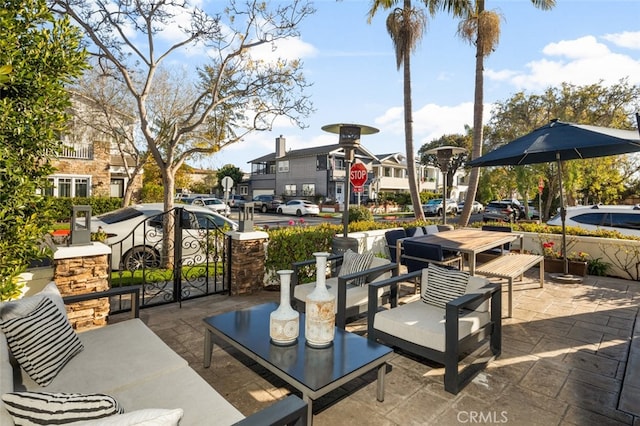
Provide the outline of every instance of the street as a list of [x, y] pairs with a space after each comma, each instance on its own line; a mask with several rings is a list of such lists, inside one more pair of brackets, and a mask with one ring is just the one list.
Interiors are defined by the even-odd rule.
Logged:
[[[317, 216], [305, 216], [299, 217], [291, 215], [282, 215], [275, 213], [266, 213], [254, 212], [254, 224], [259, 226], [278, 227], [283, 227], [290, 226], [294, 224], [301, 225], [301, 224], [314, 225], [325, 223], [342, 224], [342, 216], [329, 217]], [[454, 225], [459, 222], [459, 215], [453, 216], [447, 216], [447, 223]], [[482, 221], [482, 213], [471, 215], [470, 223]], [[229, 218], [237, 222], [239, 217], [239, 213], [237, 209], [233, 209]], [[396, 221], [413, 221], [413, 216], [402, 216], [392, 219]], [[437, 218], [427, 216], [426, 220], [434, 220]], [[384, 219], [376, 219], [376, 221], [384, 221]], [[441, 224], [441, 218], [439, 218]]]

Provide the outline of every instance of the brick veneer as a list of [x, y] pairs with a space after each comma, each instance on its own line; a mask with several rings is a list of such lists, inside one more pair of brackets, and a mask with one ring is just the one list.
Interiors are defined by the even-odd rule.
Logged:
[[[108, 255], [99, 252], [111, 250], [102, 243], [94, 243], [90, 246], [70, 247], [60, 247], [54, 255], [54, 273], [53, 278], [63, 297], [73, 295], [90, 293], [107, 290], [109, 286], [108, 277]], [[67, 311], [70, 322], [76, 330], [84, 330], [99, 327], [106, 325], [110, 308], [109, 298], [100, 299], [76, 303], [67, 305]], [[86, 254], [82, 254], [83, 250]]]
[[266, 256], [265, 249], [265, 243], [268, 238], [268, 234], [264, 232], [231, 232], [232, 241], [231, 248], [230, 291], [230, 295], [245, 295], [254, 294], [261, 291], [264, 287], [264, 282], [265, 260]]

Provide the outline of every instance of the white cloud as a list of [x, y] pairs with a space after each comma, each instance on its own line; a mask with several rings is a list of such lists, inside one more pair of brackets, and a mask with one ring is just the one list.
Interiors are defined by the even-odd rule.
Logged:
[[632, 32], [626, 31], [621, 33], [607, 34], [601, 37], [604, 39], [613, 43], [618, 46], [631, 49], [635, 49], [640, 50], [640, 31]]
[[605, 44], [598, 42], [594, 36], [587, 36], [572, 40], [567, 40], [548, 44], [542, 51], [545, 57], [528, 62], [525, 66], [525, 71], [503, 70], [488, 70], [485, 74], [488, 79], [510, 83], [519, 90], [539, 91], [551, 86], [558, 86], [564, 82], [579, 85], [595, 84], [601, 82], [606, 85], [617, 83], [620, 79], [628, 78], [630, 83], [635, 84], [640, 83], [640, 60], [625, 54], [612, 51]]

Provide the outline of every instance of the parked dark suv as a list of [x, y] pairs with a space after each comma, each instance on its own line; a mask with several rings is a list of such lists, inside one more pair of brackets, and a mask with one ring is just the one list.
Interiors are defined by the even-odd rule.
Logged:
[[254, 209], [263, 213], [270, 211], [277, 211], [278, 206], [283, 203], [282, 199], [281, 199], [274, 195], [262, 194], [264, 195], [258, 195], [253, 198], [252, 201], [254, 204]]
[[505, 201], [492, 201], [487, 204], [483, 213], [483, 222], [513, 222], [517, 221], [520, 215], [520, 208], [515, 202]]

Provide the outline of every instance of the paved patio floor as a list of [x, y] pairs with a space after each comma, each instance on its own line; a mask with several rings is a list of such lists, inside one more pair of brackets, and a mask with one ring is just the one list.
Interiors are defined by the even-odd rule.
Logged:
[[[368, 374], [331, 393], [314, 404], [314, 424], [319, 425], [446, 425], [469, 424], [558, 425], [640, 425], [640, 329], [634, 329], [640, 305], [640, 282], [590, 276], [582, 283], [555, 283], [548, 276], [543, 289], [538, 288], [537, 269], [527, 272], [524, 280], [514, 284], [514, 317], [503, 321], [503, 353], [456, 396], [443, 390], [443, 369], [436, 364], [399, 353], [392, 360], [386, 379], [385, 402], [376, 401], [375, 373]], [[266, 291], [252, 296], [214, 296], [183, 302], [182, 307], [175, 305], [144, 309], [140, 317], [219, 392], [245, 415], [252, 414], [292, 391], [281, 380], [230, 348], [215, 347], [211, 369], [202, 367], [204, 332], [201, 318], [279, 299], [279, 292]], [[349, 325], [350, 331], [364, 333], [365, 321], [361, 320]]]

